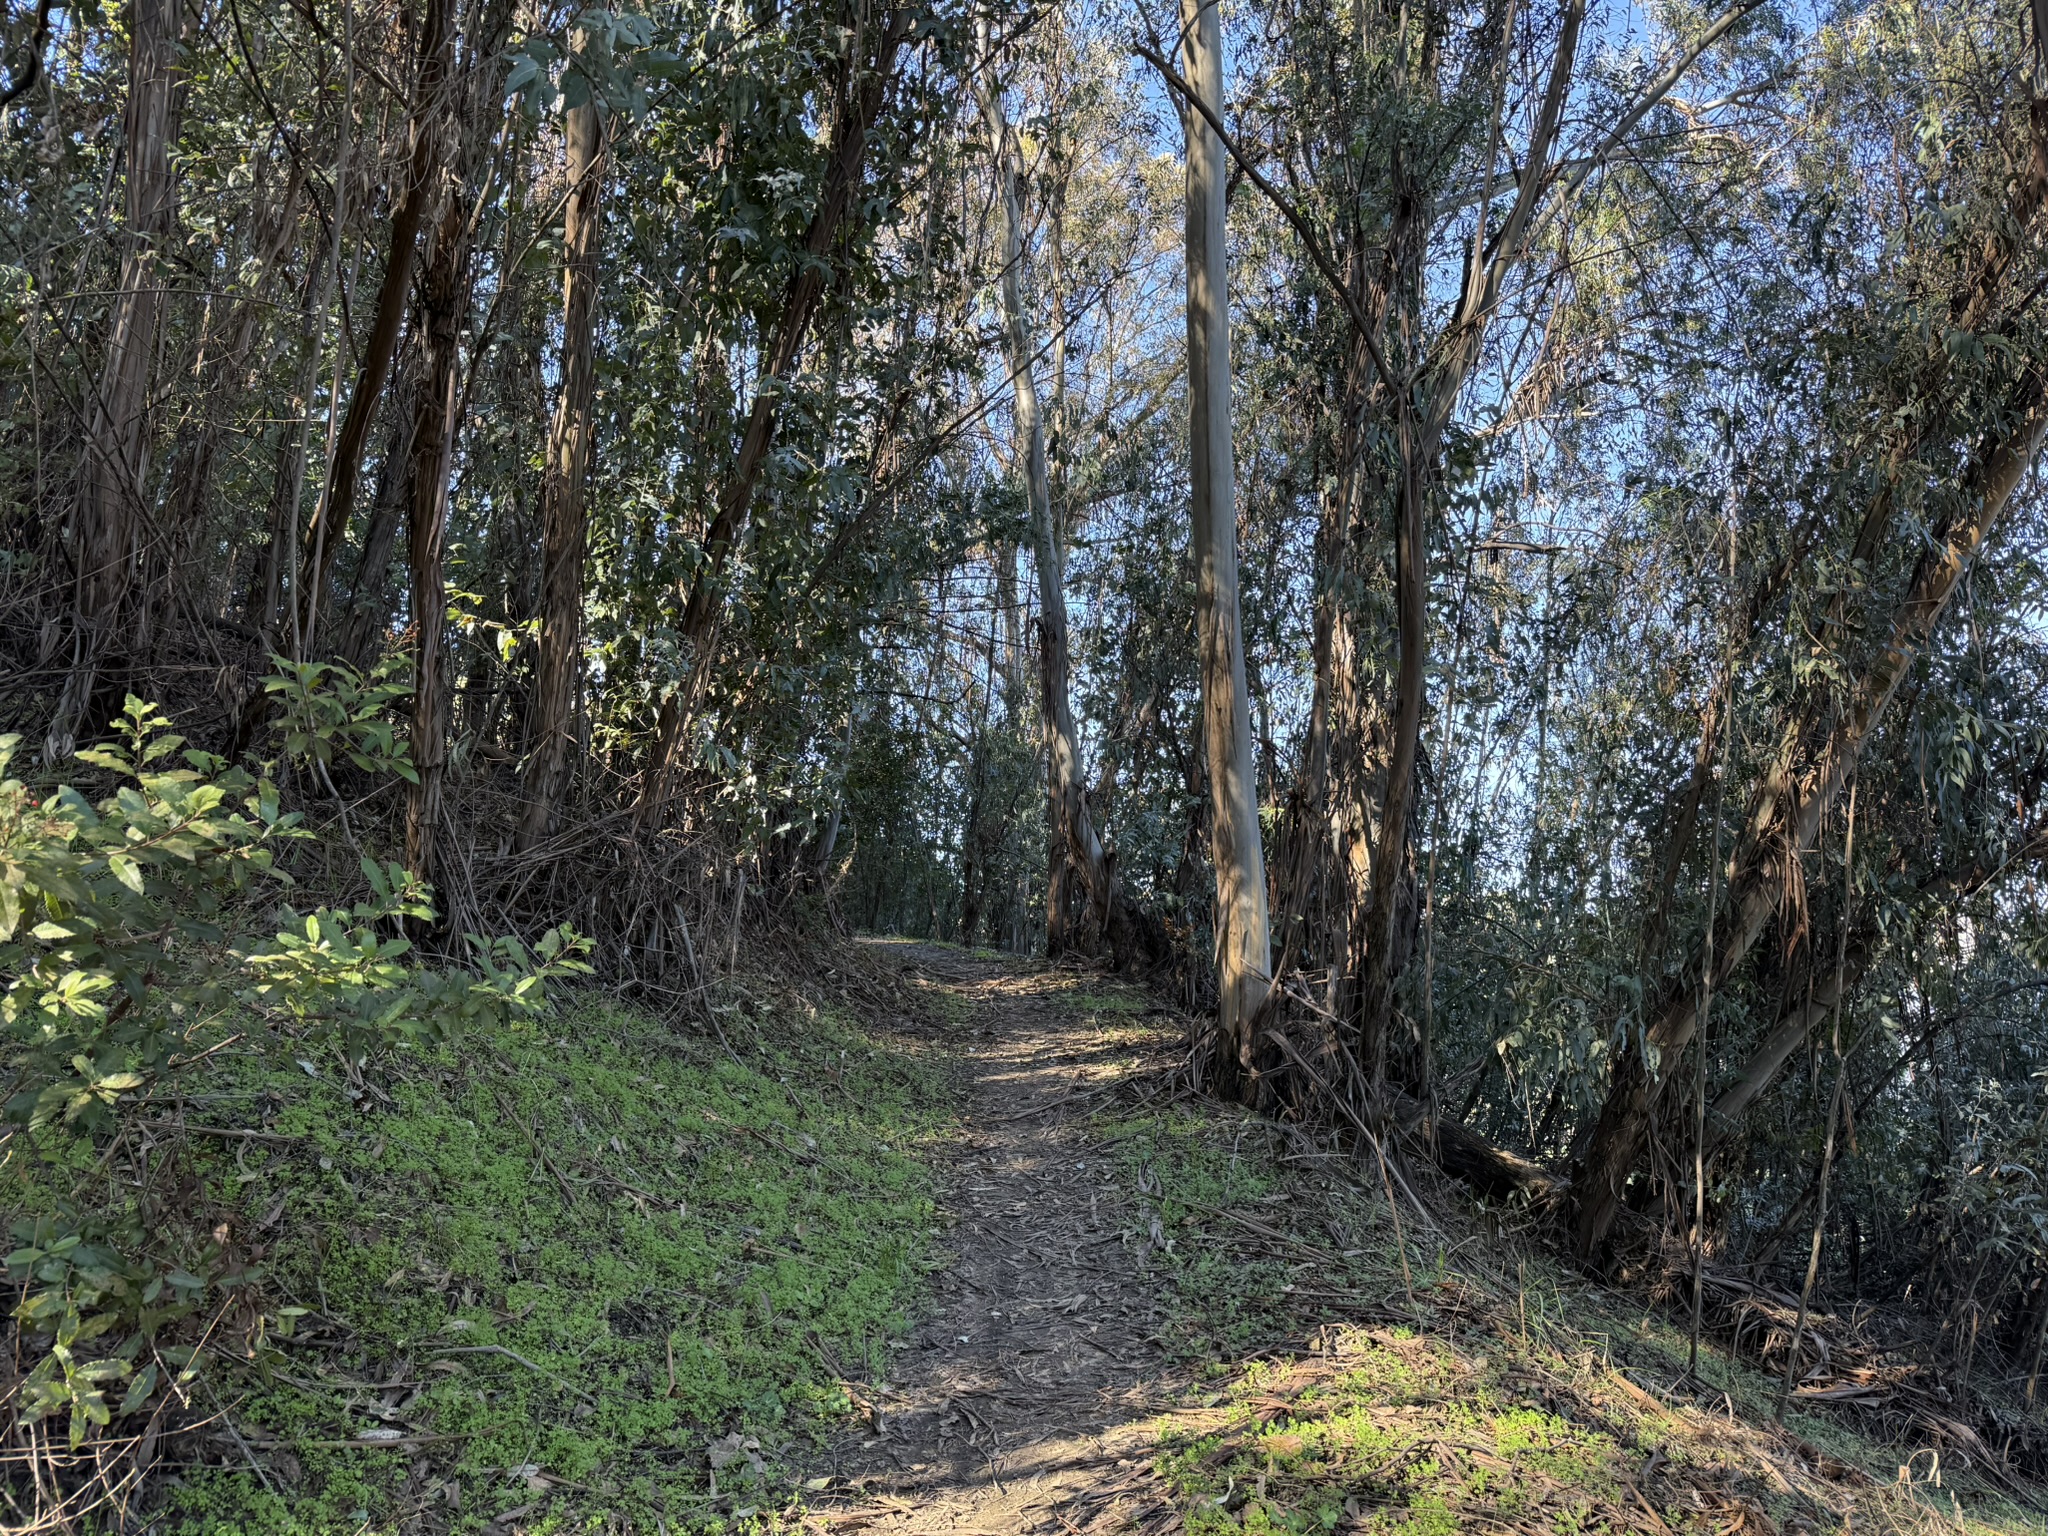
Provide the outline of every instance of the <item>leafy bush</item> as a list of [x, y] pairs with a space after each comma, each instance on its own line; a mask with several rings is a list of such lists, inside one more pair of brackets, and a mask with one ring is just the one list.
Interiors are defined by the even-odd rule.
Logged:
[[[313, 835], [281, 802], [271, 779], [185, 745], [156, 708], [130, 696], [110, 743], [77, 754], [113, 785], [97, 803], [69, 783], [40, 794], [11, 771], [20, 738], [0, 736], [0, 1044], [7, 1153], [41, 1163], [48, 1200], [15, 1222], [7, 1273], [23, 1298], [13, 1313], [32, 1365], [20, 1388], [20, 1417], [30, 1423], [66, 1412], [74, 1449], [98, 1426], [150, 1404], [166, 1376], [191, 1377], [193, 1347], [170, 1342], [167, 1327], [195, 1311], [208, 1290], [247, 1281], [247, 1273], [196, 1273], [179, 1265], [133, 1207], [109, 1212], [78, 1196], [80, 1178], [151, 1118], [173, 1076], [203, 1064], [228, 1025], [268, 1024], [296, 1044], [338, 1047], [354, 1072], [377, 1051], [413, 1041], [449, 1042], [465, 1030], [545, 1008], [549, 981], [583, 970], [584, 942], [565, 926], [547, 933], [531, 953], [515, 939], [468, 936], [471, 970], [418, 965], [402, 925], [433, 917], [428, 887], [400, 866], [362, 859], [368, 899], [299, 915], [275, 901], [292, 883], [277, 858], [281, 846]], [[338, 702], [321, 698], [318, 677], [287, 679], [287, 749], [322, 766], [339, 749], [363, 767], [406, 771], [403, 754], [370, 718], [390, 698], [388, 683], [348, 675]]]

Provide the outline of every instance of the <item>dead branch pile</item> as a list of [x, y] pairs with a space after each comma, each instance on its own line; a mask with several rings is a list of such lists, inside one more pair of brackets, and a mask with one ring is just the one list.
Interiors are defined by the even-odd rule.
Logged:
[[[1864, 1435], [1940, 1457], [1946, 1465], [1961, 1465], [2030, 1503], [2039, 1495], [2025, 1484], [2048, 1481], [2048, 1426], [2017, 1404], [1962, 1387], [1936, 1363], [1938, 1346], [1895, 1309], [1861, 1305], [1846, 1312], [1815, 1304], [1799, 1329], [1799, 1295], [1762, 1277], [1712, 1262], [1701, 1265], [1702, 1333], [1781, 1380], [1792, 1365], [1795, 1330], [1799, 1354], [1791, 1403], [1849, 1416]], [[1653, 1298], [1681, 1309], [1690, 1308], [1694, 1262], [1690, 1247], [1672, 1236], [1662, 1243], [1650, 1288]]]

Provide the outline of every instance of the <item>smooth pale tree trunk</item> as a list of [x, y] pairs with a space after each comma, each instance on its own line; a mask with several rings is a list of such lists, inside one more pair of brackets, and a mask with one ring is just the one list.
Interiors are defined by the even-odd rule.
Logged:
[[[1715, 989], [1719, 989], [1750, 951], [1784, 898], [1791, 872], [1840, 792], [1958, 586], [1996, 526], [1999, 514], [2039, 453], [2048, 425], [2048, 385], [2038, 371], [2029, 369], [2016, 386], [2009, 429], [1984, 450], [1968, 490], [1973, 506], [1958, 518], [1941, 545], [1923, 555], [1907, 592], [1892, 613], [1884, 646], [1852, 686], [1847, 706], [1800, 770], [1791, 753], [1815, 722], [1796, 722], [1752, 800], [1730, 885], [1731, 907], [1723, 932], [1711, 936]], [[1613, 1225], [1670, 1066], [1677, 1061], [1697, 1030], [1699, 987], [1682, 977], [1647, 1033], [1656, 1066], [1635, 1046], [1619, 1054], [1588, 1150], [1572, 1182], [1579, 1204], [1574, 1241], [1582, 1261], [1595, 1257]]]
[[[1523, 260], [1545, 196], [1569, 197], [1589, 171], [1684, 73], [1685, 66], [1748, 9], [1738, 4], [1710, 27], [1688, 59], [1667, 72], [1623, 119], [1585, 167], [1563, 177], [1551, 174], [1585, 10], [1584, 0], [1566, 0], [1516, 197], [1500, 225], [1479, 221], [1456, 308], [1436, 341], [1419, 346], [1426, 224], [1414, 199], [1401, 199], [1392, 227], [1366, 251], [1354, 224], [1344, 272], [1325, 250], [1313, 229], [1251, 159], [1240, 159], [1244, 173], [1291, 223], [1350, 315], [1363, 357], [1352, 362], [1343, 415], [1348, 433], [1371, 418], [1394, 439], [1394, 464], [1365, 469], [1354, 452], [1339, 455], [1340, 494], [1331, 510], [1344, 513], [1325, 546], [1317, 642], [1317, 719], [1322, 735], [1312, 742], [1304, 788], [1320, 791], [1324, 806], [1299, 798], [1308, 820], [1326, 809], [1327, 848], [1315, 850], [1298, 838], [1287, 884], [1291, 900], [1304, 900], [1315, 883], [1296, 878], [1320, 865], [1335, 877], [1340, 899], [1325, 907], [1332, 1011], [1351, 1024], [1370, 1096], [1383, 1098], [1398, 982], [1412, 949], [1418, 906], [1410, 870], [1410, 832], [1428, 663], [1428, 493], [1434, 481], [1442, 436], [1485, 341], [1507, 275]], [[1377, 515], [1360, 524], [1348, 512], [1367, 503], [1393, 511], [1399, 653], [1392, 701], [1366, 696], [1365, 641], [1337, 594], [1380, 562], [1377, 552], [1353, 530], [1379, 527]], [[1142, 52], [1229, 148], [1224, 124], [1205, 94], [1141, 44]], [[1490, 207], [1506, 83], [1496, 81], [1496, 122], [1480, 201]], [[1291, 956], [1306, 941], [1299, 910], [1288, 913], [1287, 949]], [[1394, 283], [1364, 279], [1367, 255], [1399, 276]], [[1392, 340], [1401, 341], [1398, 369], [1385, 356]]]
[[565, 223], [564, 327], [561, 360], [561, 389], [551, 430], [542, 505], [542, 612], [530, 754], [525, 773], [526, 804], [516, 843], [524, 851], [547, 834], [567, 784], [573, 733], [573, 702], [580, 659], [583, 582], [588, 540], [584, 498], [593, 436], [594, 340], [605, 128], [594, 98], [569, 112], [566, 130], [567, 171], [572, 187]]
[[79, 730], [97, 725], [86, 718], [104, 658], [116, 639], [138, 562], [146, 514], [144, 484], [149, 454], [149, 394], [163, 303], [158, 261], [172, 231], [176, 203], [168, 156], [180, 24], [180, 0], [134, 0], [125, 125], [125, 227], [120, 239], [121, 268], [103, 368], [89, 407], [85, 456], [69, 543], [75, 579], [71, 667], [46, 736], [45, 760], [53, 763], [71, 756]]
[[452, 0], [429, 0], [424, 18], [410, 132], [406, 189], [391, 224], [389, 249], [369, 335], [362, 352], [355, 384], [335, 445], [326, 483], [305, 536], [304, 555], [294, 600], [298, 606], [298, 644], [302, 660], [313, 653], [328, 577], [352, 519], [366, 447], [399, 341], [408, 302], [419, 231], [436, 193], [446, 91], [453, 58]]
[[[1226, 219], [1225, 151], [1220, 138], [1197, 113], [1188, 112], [1186, 163], [1186, 256], [1192, 548], [1194, 557], [1203, 730], [1209, 771], [1211, 853], [1216, 885], [1215, 936], [1218, 994], [1216, 1070], [1224, 1088], [1242, 1095], [1255, 1078], [1253, 1026], [1271, 984], [1267, 898], [1239, 599], [1232, 429]], [[1223, 104], [1221, 27], [1217, 0], [1182, 0], [1185, 75], [1202, 99], [1220, 118]]]
[[1099, 936], [1107, 931], [1114, 899], [1105, 851], [1090, 817], [1080, 752], [1069, 695], [1069, 627], [1064, 592], [1064, 553], [1052, 513], [1045, 425], [1033, 371], [1033, 356], [1024, 309], [1022, 215], [1006, 118], [995, 87], [984, 79], [977, 86], [983, 116], [991, 139], [1003, 221], [1003, 266], [1000, 286], [1005, 354], [1012, 376], [1014, 418], [1025, 475], [1040, 599], [1040, 692], [1046, 752], [1050, 834], [1046, 942], [1052, 955], [1080, 946], [1081, 937], [1068, 929], [1068, 875], [1078, 876], [1085, 892], [1089, 925]]

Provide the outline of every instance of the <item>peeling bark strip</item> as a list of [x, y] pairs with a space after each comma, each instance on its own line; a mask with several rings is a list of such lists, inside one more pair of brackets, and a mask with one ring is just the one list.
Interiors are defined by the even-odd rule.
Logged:
[[[1221, 1089], [1241, 1095], [1254, 1074], [1254, 1020], [1271, 987], [1271, 960], [1264, 861], [1239, 603], [1226, 228], [1225, 152], [1220, 136], [1196, 113], [1186, 113], [1186, 236], [1191, 540], [1195, 566], [1202, 720], [1210, 791], [1210, 840], [1216, 884], [1215, 956], [1218, 984], [1215, 1060]], [[1211, 111], [1220, 117], [1223, 105], [1222, 40], [1218, 6], [1201, 0], [1181, 0], [1185, 75]]]
[[910, 36], [914, 17], [910, 7], [892, 7], [882, 15], [873, 61], [862, 68], [863, 33], [874, 30], [864, 12], [857, 14], [833, 113], [831, 146], [819, 205], [807, 230], [802, 255], [791, 273], [775, 335], [732, 472], [702, 544], [702, 555], [678, 626], [691, 672], [678, 693], [663, 703], [656, 741], [636, 809], [636, 820], [644, 829], [659, 822], [683, 736], [709, 669], [718, 621], [723, 616], [722, 580], [732, 549], [747, 525], [755, 489], [778, 426], [784, 381], [796, 364], [831, 272], [830, 253], [857, 207], [868, 142], [892, 88], [899, 51]]
[[71, 667], [45, 738], [44, 760], [52, 764], [72, 755], [79, 731], [100, 724], [85, 718], [133, 582], [148, 511], [145, 481], [150, 447], [149, 394], [164, 298], [156, 264], [174, 226], [175, 198], [168, 153], [181, 17], [181, 0], [134, 0], [125, 129], [126, 185], [119, 288], [108, 336], [105, 364], [90, 404], [84, 459], [68, 543], [74, 578]]
[[[2039, 369], [2029, 369], [2015, 385], [2006, 429], [1987, 448], [1967, 493], [1974, 506], [1951, 527], [1941, 547], [1923, 556], [1905, 595], [1892, 612], [1886, 644], [1854, 686], [1850, 706], [1798, 773], [1789, 748], [1808, 734], [1802, 725], [1789, 732], [1778, 762], [1755, 791], [1730, 888], [1732, 909], [1723, 932], [1712, 935], [1715, 987], [1722, 985], [1746, 956], [1781, 901], [1801, 852], [1813, 845], [1814, 837], [1967, 570], [1995, 529], [1997, 520], [2048, 435], [2048, 388]], [[1673, 1063], [1691, 1041], [1697, 1025], [1698, 988], [1685, 978], [1646, 1034], [1659, 1065], [1653, 1072], [1640, 1045], [1632, 1045], [1615, 1060], [1610, 1086], [1584, 1160], [1573, 1182], [1580, 1203], [1574, 1243], [1581, 1260], [1591, 1260], [1607, 1236], [1645, 1139], [1650, 1114]]]
[[542, 500], [542, 593], [539, 659], [530, 750], [523, 786], [527, 801], [515, 844], [522, 852], [547, 834], [568, 781], [575, 687], [579, 668], [584, 575], [588, 544], [585, 493], [593, 436], [594, 346], [602, 183], [605, 172], [604, 126], [595, 96], [567, 114], [565, 167], [572, 186], [566, 213], [561, 389], [551, 429]]

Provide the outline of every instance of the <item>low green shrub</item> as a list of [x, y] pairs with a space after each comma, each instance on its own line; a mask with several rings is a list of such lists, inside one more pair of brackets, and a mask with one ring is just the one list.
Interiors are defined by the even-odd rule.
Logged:
[[[14, 1406], [23, 1424], [65, 1417], [72, 1449], [192, 1378], [195, 1346], [176, 1328], [210, 1295], [249, 1279], [221, 1262], [220, 1243], [180, 1244], [173, 1227], [147, 1221], [140, 1203], [88, 1199], [82, 1187], [160, 1121], [224, 1044], [246, 1029], [277, 1030], [309, 1050], [335, 1050], [355, 1069], [394, 1044], [448, 1042], [466, 1030], [545, 1009], [550, 982], [583, 970], [584, 943], [567, 926], [549, 932], [530, 951], [516, 939], [468, 937], [468, 968], [421, 964], [403, 926], [433, 917], [429, 888], [404, 868], [363, 858], [364, 900], [297, 913], [283, 901], [293, 883], [279, 862], [283, 848], [312, 836], [297, 813], [283, 811], [273, 777], [187, 746], [155, 707], [130, 696], [109, 743], [80, 752], [76, 762], [104, 780], [97, 800], [72, 782], [36, 787], [14, 772], [20, 737], [0, 736], [0, 1071], [4, 1071], [5, 1162], [21, 1161], [8, 1277], [17, 1290], [17, 1358], [28, 1362]], [[322, 767], [339, 751], [364, 766], [407, 770], [378, 715], [394, 698], [390, 685], [340, 670], [282, 673], [287, 748]]]

